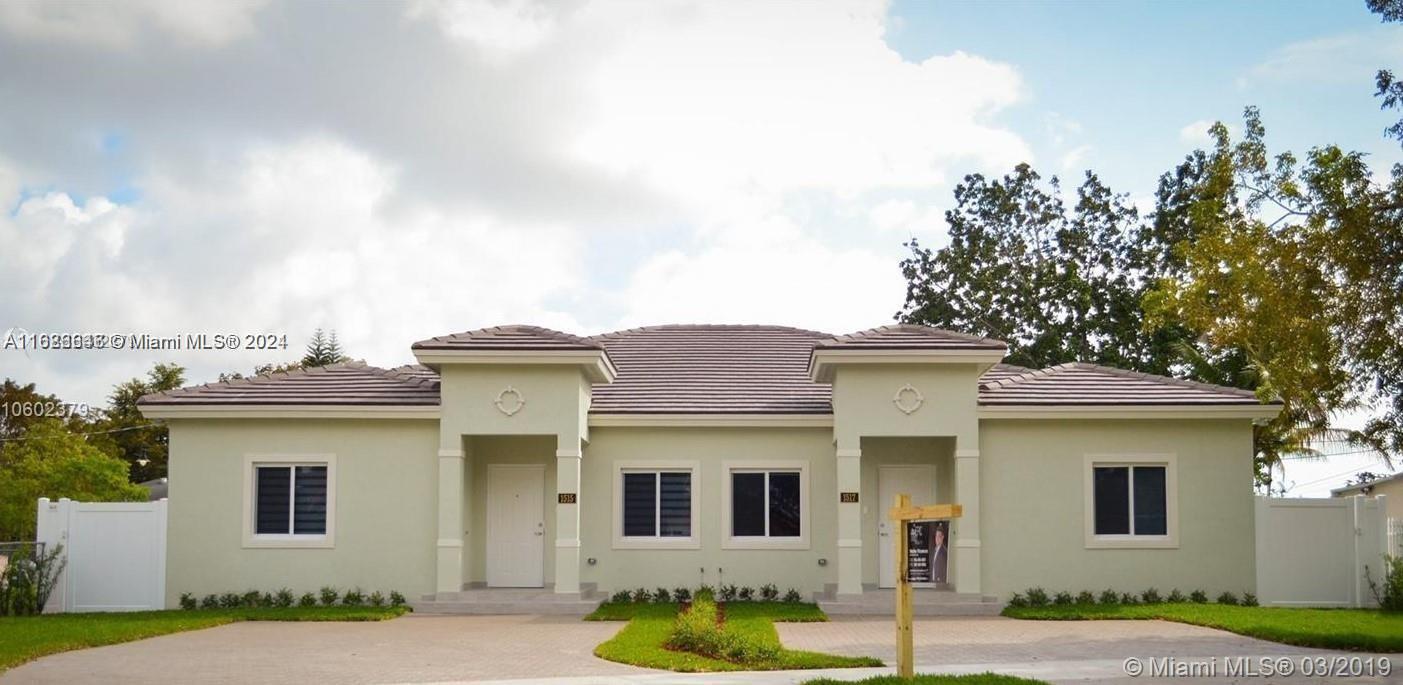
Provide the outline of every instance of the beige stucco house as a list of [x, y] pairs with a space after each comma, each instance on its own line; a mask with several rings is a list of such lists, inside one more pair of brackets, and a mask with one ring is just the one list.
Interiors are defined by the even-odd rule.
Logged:
[[1369, 497], [1386, 496], [1386, 505], [1387, 517], [1393, 519], [1403, 519], [1403, 472], [1378, 478], [1364, 483], [1336, 488], [1331, 491], [1333, 497], [1348, 497], [1361, 495]]
[[777, 326], [651, 326], [584, 338], [533, 326], [505, 326], [422, 340], [411, 347], [419, 364], [386, 371], [356, 363], [187, 388], [142, 398], [142, 411], [170, 425], [168, 595], [288, 586], [300, 592], [327, 585], [401, 591], [426, 603], [459, 601], [476, 588], [538, 588], [556, 598], [639, 587], [772, 584], [840, 600], [892, 585], [897, 564], [886, 512], [899, 492], [918, 502], [962, 505], [927, 585], [957, 595], [1002, 597], [1028, 587], [1136, 591], [1149, 587], [1253, 590], [1252, 423], [1278, 412], [1244, 391], [1082, 364], [1036, 370], [1004, 365], [1005, 343], [920, 326], [894, 325], [842, 336]]

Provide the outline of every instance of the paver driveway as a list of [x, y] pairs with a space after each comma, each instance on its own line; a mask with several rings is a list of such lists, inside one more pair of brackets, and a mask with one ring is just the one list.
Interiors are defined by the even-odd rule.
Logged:
[[0, 683], [220, 684], [225, 683], [395, 683], [642, 673], [649, 671], [597, 659], [591, 650], [619, 630], [622, 622], [585, 622], [576, 617], [522, 616], [408, 616], [394, 620], [374, 622], [245, 622], [45, 657], [0, 674]]

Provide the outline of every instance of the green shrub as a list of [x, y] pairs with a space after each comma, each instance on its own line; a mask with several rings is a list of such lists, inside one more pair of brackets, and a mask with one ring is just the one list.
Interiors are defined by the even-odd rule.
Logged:
[[276, 606], [276, 599], [272, 593], [265, 592], [261, 596], [257, 605], [262, 608], [270, 608]]
[[1100, 594], [1098, 603], [1104, 605], [1115, 605], [1119, 603], [1119, 594], [1113, 590], [1107, 589]]
[[1124, 605], [1134, 605], [1139, 604], [1138, 596], [1130, 593], [1122, 593], [1120, 600], [1120, 603]]
[[738, 588], [733, 584], [722, 585], [719, 594], [719, 600], [723, 602], [733, 601], [737, 598], [738, 592]]
[[755, 593], [753, 588], [746, 586], [740, 588], [738, 592], [738, 599], [741, 601], [754, 601]]
[[1254, 607], [1259, 605], [1256, 595], [1250, 592], [1244, 592], [1242, 598], [1242, 605], [1245, 606]]
[[793, 604], [802, 602], [802, 596], [795, 588], [788, 589], [783, 598], [784, 602]]
[[289, 589], [284, 587], [278, 590], [274, 598], [274, 605], [281, 608], [287, 608], [293, 606], [295, 599], [293, 592]]
[[1026, 595], [1028, 605], [1032, 607], [1040, 607], [1045, 606], [1050, 602], [1047, 593], [1040, 587], [1035, 587], [1027, 590]]
[[631, 603], [632, 599], [632, 596], [630, 592], [626, 590], [621, 590], [613, 593], [609, 601], [612, 603], [621, 604]]
[[255, 608], [259, 606], [261, 597], [261, 593], [255, 590], [246, 591], [240, 598], [238, 606], [244, 607]]
[[676, 587], [673, 592], [673, 596], [674, 600], [680, 603], [691, 602], [691, 591], [685, 587]]
[[1027, 599], [1021, 594], [1015, 592], [1011, 597], [1007, 603], [1007, 606], [1015, 608], [1023, 608], [1028, 606]]
[[198, 602], [193, 593], [181, 593], [179, 602], [182, 609], [185, 610], [194, 610], [198, 608]]
[[1200, 589], [1191, 592], [1190, 597], [1191, 602], [1199, 604], [1205, 604], [1209, 601], [1206, 592]]
[[365, 596], [363, 592], [359, 587], [355, 587], [346, 591], [342, 599], [343, 606], [362, 606], [365, 601]]
[[220, 598], [214, 594], [208, 594], [200, 601], [200, 608], [205, 609], [215, 609], [220, 607]]
[[776, 601], [779, 597], [779, 592], [777, 587], [772, 583], [768, 583], [761, 586], [759, 590], [759, 596], [762, 601]]
[[371, 606], [377, 607], [381, 607], [385, 605], [386, 600], [385, 596], [378, 590], [371, 593], [368, 598], [368, 601]]
[[1403, 612], [1403, 557], [1385, 555], [1383, 578], [1378, 583], [1374, 580], [1368, 566], [1365, 567], [1365, 574], [1369, 587], [1379, 606], [1380, 610], [1387, 612]]
[[631, 598], [634, 603], [647, 603], [651, 601], [651, 593], [645, 588], [640, 587], [633, 591]]
[[671, 591], [664, 587], [658, 587], [653, 592], [652, 596], [655, 603], [668, 603], [672, 601]]
[[298, 601], [298, 606], [303, 607], [311, 607], [316, 606], [317, 602], [316, 596], [309, 592], [303, 594]]
[[220, 608], [229, 609], [238, 608], [242, 602], [242, 596], [237, 593], [229, 592], [219, 595], [219, 604]]
[[1076, 596], [1076, 604], [1090, 605], [1096, 603], [1096, 597], [1090, 590], [1083, 590]]
[[1187, 601], [1187, 598], [1175, 587], [1170, 593], [1166, 599], [1167, 603], [1183, 603]]
[[1069, 592], [1061, 591], [1055, 594], [1052, 601], [1054, 605], [1064, 606], [1073, 604], [1074, 598]]
[[714, 601], [715, 597], [715, 591], [713, 587], [707, 584], [701, 584], [698, 588], [693, 597], [694, 601], [700, 599], [704, 595]]
[[1218, 604], [1227, 605], [1239, 605], [1239, 600], [1231, 591], [1226, 591], [1218, 596], [1217, 601]]
[[668, 648], [726, 660], [742, 664], [770, 661], [778, 657], [778, 647], [741, 633], [728, 630], [717, 622], [718, 617], [717, 604], [709, 597], [698, 597], [687, 611], [681, 612], [675, 620], [672, 633], [665, 644]]
[[335, 587], [325, 586], [320, 589], [319, 594], [321, 603], [326, 606], [335, 605], [340, 597], [338, 590]]
[[399, 591], [391, 591], [389, 597], [390, 605], [396, 607], [406, 605], [406, 599]]
[[1153, 588], [1150, 588], [1141, 593], [1141, 600], [1146, 604], [1157, 604], [1162, 602], [1162, 598], [1157, 589]]

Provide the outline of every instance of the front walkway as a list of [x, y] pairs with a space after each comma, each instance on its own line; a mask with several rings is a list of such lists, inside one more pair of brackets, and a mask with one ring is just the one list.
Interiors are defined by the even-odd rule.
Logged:
[[[892, 668], [796, 672], [684, 674], [645, 670], [593, 658], [592, 649], [624, 626], [619, 622], [585, 622], [573, 617], [511, 616], [411, 616], [389, 621], [361, 623], [300, 623], [248, 622], [45, 657], [0, 675], [0, 683], [188, 683], [195, 685], [234, 683], [446, 683], [508, 681], [563, 685], [727, 685], [775, 685], [796, 683], [821, 675], [846, 679], [891, 672]], [[1186, 661], [1237, 656], [1295, 658], [1332, 652], [1284, 646], [1199, 627], [1155, 621], [1038, 622], [996, 618], [917, 619], [914, 626], [917, 667], [921, 672], [966, 673], [993, 671], [1060, 682], [1132, 683], [1171, 682], [1165, 679], [1127, 678], [1122, 668], [1126, 658], [1178, 657]], [[827, 623], [776, 624], [783, 643], [790, 648], [873, 656], [893, 662], [893, 628], [890, 620], [839, 617]], [[1255, 678], [1238, 682], [1307, 683], [1321, 680], [1303, 678]], [[1393, 655], [1394, 683], [1403, 680], [1403, 655]], [[1228, 679], [1195, 678], [1176, 682], [1217, 683]], [[1389, 682], [1383, 679], [1359, 678], [1354, 683]]]

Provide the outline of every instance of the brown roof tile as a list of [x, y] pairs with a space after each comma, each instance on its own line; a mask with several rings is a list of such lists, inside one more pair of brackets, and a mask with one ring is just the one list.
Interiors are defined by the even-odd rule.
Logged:
[[808, 358], [816, 341], [830, 336], [819, 332], [779, 326], [739, 325], [666, 325], [626, 330], [593, 337], [607, 350], [619, 373], [614, 383], [594, 385], [592, 413], [803, 414], [831, 414], [830, 386], [812, 382], [807, 373]]
[[1081, 362], [1073, 362], [1042, 369], [998, 376], [987, 375], [981, 379], [979, 401], [985, 405], [1181, 405], [1258, 404], [1259, 400], [1252, 391], [1130, 371]]
[[893, 324], [857, 332], [820, 341], [816, 347], [820, 349], [910, 349], [914, 350], [929, 349], [973, 349], [1006, 350], [1008, 345], [1003, 341], [914, 324]]
[[597, 350], [601, 348], [599, 344], [585, 338], [542, 327], [526, 325], [504, 325], [435, 337], [413, 343], [412, 349], [456, 350], [463, 349], [488, 350], [525, 350], [538, 351], [561, 350]]
[[177, 389], [143, 396], [138, 403], [145, 406], [158, 405], [350, 405], [367, 406], [422, 405], [433, 406], [439, 404], [439, 381], [437, 375], [422, 367], [401, 367], [390, 371], [370, 366], [362, 362], [349, 362], [323, 367], [274, 373], [242, 379]]

